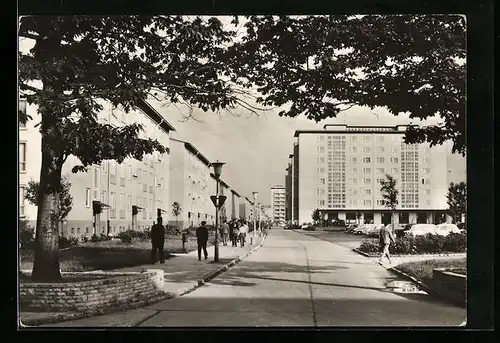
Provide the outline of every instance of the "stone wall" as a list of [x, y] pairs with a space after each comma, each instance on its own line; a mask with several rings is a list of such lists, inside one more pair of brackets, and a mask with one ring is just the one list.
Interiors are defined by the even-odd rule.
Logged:
[[466, 303], [466, 276], [450, 272], [448, 272], [443, 269], [438, 268], [433, 270], [433, 274], [432, 285], [435, 290], [445, 296], [458, 302], [462, 303]]
[[140, 273], [110, 273], [101, 272], [79, 273], [62, 273], [63, 277], [67, 275], [95, 277], [95, 279], [88, 281], [61, 283], [20, 283], [20, 307], [22, 311], [44, 312], [89, 311], [101, 308], [113, 307], [125, 303], [132, 302], [156, 296], [163, 293], [164, 272], [160, 270], [148, 270]]

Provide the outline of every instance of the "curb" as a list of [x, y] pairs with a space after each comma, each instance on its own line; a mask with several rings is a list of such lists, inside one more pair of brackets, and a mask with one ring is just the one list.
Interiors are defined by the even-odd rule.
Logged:
[[357, 249], [358, 248], [354, 248], [351, 250], [359, 254], [369, 258], [376, 257], [378, 256], [373, 255], [373, 256], [368, 254], [368, 253], [363, 252]]
[[260, 248], [264, 243], [267, 237], [266, 235], [262, 240], [260, 244], [246, 252], [245, 254], [234, 259], [225, 265], [221, 267], [214, 271], [207, 274], [200, 279], [196, 281], [190, 286], [175, 293], [175, 297], [179, 297], [189, 293], [195, 290], [203, 285], [215, 277], [237, 264], [243, 259], [250, 255], [252, 253]]
[[[454, 253], [450, 254], [416, 254], [412, 255], [406, 254], [408, 255], [397, 255], [391, 254], [391, 258], [395, 258], [416, 257], [461, 257], [466, 257], [468, 256], [464, 253]], [[354, 251], [366, 257], [372, 258], [376, 258], [380, 256], [380, 254], [375, 254], [371, 255], [367, 253], [363, 252], [356, 248], [353, 248], [352, 251]]]
[[73, 312], [63, 313], [57, 316], [44, 318], [37, 318], [21, 320], [20, 316], [18, 316], [19, 328], [37, 326], [47, 324], [51, 324], [73, 320], [89, 317], [102, 315], [112, 313], [120, 312], [132, 309], [140, 308], [147, 305], [150, 305], [163, 300], [174, 298], [176, 294], [170, 293], [161, 293], [151, 298], [143, 299], [113, 307], [99, 308], [83, 312]]

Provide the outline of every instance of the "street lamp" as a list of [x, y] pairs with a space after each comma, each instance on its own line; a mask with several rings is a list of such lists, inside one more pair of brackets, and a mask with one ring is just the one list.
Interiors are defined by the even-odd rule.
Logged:
[[258, 192], [252, 192], [253, 196], [254, 204], [253, 202], [254, 208], [253, 214], [254, 224], [253, 237], [253, 241], [256, 242], [256, 232], [257, 228], [256, 221], [256, 202], [258, 194]]
[[216, 181], [216, 194], [215, 199], [216, 199], [214, 203], [216, 210], [215, 227], [215, 231], [214, 262], [218, 262], [219, 260], [219, 256], [218, 233], [218, 229], [219, 209], [219, 205], [220, 207], [219, 200], [219, 179], [222, 173], [222, 166], [226, 163], [220, 162], [217, 160], [218, 161], [211, 164], [214, 168], [214, 174]]

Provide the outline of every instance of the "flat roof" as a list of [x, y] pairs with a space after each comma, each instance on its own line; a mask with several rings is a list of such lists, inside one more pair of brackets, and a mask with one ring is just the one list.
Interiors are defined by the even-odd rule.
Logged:
[[176, 131], [174, 127], [164, 119], [162, 115], [155, 109], [145, 100], [142, 99], [138, 101], [137, 105], [139, 109], [140, 109], [146, 114], [153, 120], [157, 123], [158, 123], [161, 128], [167, 132], [174, 131]]
[[240, 194], [238, 193], [233, 189], [231, 189], [231, 192], [237, 196], [240, 197]]
[[[359, 125], [351, 126], [339, 124], [325, 124], [323, 130], [296, 130], [294, 136], [297, 137], [301, 134], [346, 134], [373, 133], [396, 134], [402, 134], [406, 132], [404, 130], [400, 130], [400, 128], [405, 128], [411, 126], [411, 125], [380, 126], [372, 125]], [[327, 129], [328, 126], [338, 127], [342, 127], [345, 129]]]

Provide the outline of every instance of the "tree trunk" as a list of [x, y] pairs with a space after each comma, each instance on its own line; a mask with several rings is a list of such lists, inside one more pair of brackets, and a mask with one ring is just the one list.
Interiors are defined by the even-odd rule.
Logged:
[[32, 280], [38, 282], [56, 282], [62, 279], [60, 271], [59, 254], [59, 198], [61, 181], [62, 159], [57, 137], [57, 124], [51, 114], [41, 108], [42, 120], [42, 163], [40, 175], [40, 179], [38, 199], [38, 207], [35, 242], [34, 261], [32, 273]]

